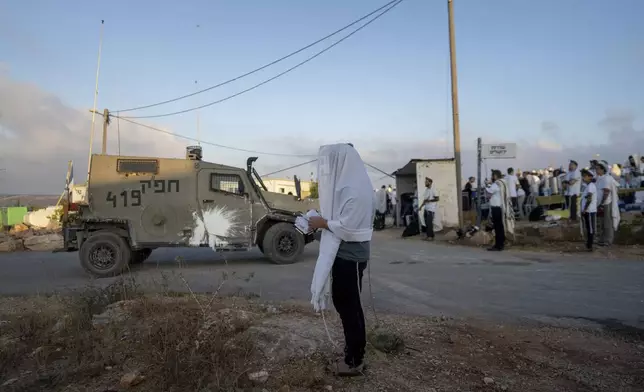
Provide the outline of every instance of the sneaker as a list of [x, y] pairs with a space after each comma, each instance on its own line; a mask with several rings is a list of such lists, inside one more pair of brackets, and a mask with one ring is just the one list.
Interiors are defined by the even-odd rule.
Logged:
[[355, 377], [363, 375], [364, 367], [365, 369], [364, 363], [354, 367], [349, 366], [342, 358], [333, 366], [333, 372], [335, 376], [342, 377]]

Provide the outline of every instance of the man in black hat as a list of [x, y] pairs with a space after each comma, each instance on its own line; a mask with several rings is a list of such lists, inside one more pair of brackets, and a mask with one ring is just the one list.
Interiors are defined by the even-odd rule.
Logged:
[[571, 160], [569, 164], [569, 170], [566, 176], [565, 180], [567, 185], [565, 193], [566, 206], [570, 211], [570, 221], [577, 221], [577, 200], [580, 194], [581, 186], [581, 174], [578, 169], [578, 165], [575, 160]]
[[593, 176], [594, 177], [598, 176], [597, 175], [596, 169], [598, 162], [597, 160], [590, 160], [590, 165], [589, 170]]
[[592, 251], [596, 228], [598, 204], [597, 191], [596, 186], [593, 182], [594, 176], [590, 170], [582, 169], [581, 172], [583, 182], [585, 183], [585, 187], [581, 197], [581, 215], [583, 224], [582, 226], [586, 241], [586, 247], [588, 251]]
[[507, 207], [507, 200], [505, 200], [508, 196], [507, 189], [502, 189], [501, 186], [506, 186], [500, 181], [503, 177], [501, 171], [496, 169], [492, 171], [492, 183], [486, 189], [486, 191], [490, 197], [489, 201], [490, 209], [490, 213], [495, 234], [495, 244], [487, 250], [491, 251], [500, 251], [504, 250], [505, 238], [504, 213], [503, 212], [505, 202]]

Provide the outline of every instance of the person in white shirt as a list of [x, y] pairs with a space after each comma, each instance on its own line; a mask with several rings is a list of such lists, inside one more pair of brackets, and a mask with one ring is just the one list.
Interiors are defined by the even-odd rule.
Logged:
[[612, 245], [614, 238], [614, 233], [618, 226], [620, 219], [620, 215], [617, 202], [618, 200], [616, 182], [608, 171], [608, 165], [604, 160], [598, 163], [596, 170], [599, 177], [597, 180], [598, 198], [598, 215], [602, 224], [602, 235], [598, 245], [603, 246], [608, 246]]
[[554, 168], [549, 168], [549, 180], [550, 184], [551, 194], [555, 195], [559, 193], [559, 189], [557, 175], [557, 170], [552, 169]]
[[529, 176], [528, 179], [530, 186], [530, 192], [534, 197], [538, 197], [539, 195], [539, 190], [540, 180], [538, 176], [537, 170], [533, 170]]
[[564, 184], [566, 176], [567, 175], [563, 167], [564, 166], [561, 166], [558, 171], [557, 176], [557, 185], [560, 194], [565, 195], [565, 190]]
[[543, 172], [541, 181], [543, 185], [542, 186], [542, 191], [544, 196], [551, 196], [550, 179], [550, 173], [548, 169], [544, 169]]
[[593, 251], [593, 245], [594, 237], [596, 230], [597, 206], [597, 189], [595, 184], [593, 181], [594, 176], [589, 170], [583, 169], [581, 172], [583, 183], [584, 181], [585, 187], [581, 197], [581, 214], [583, 225], [584, 233], [586, 240], [586, 247], [588, 251]]
[[375, 192], [376, 214], [374, 221], [374, 229], [381, 230], [385, 228], [385, 216], [387, 212], [387, 199], [386, 186], [382, 184], [382, 187]]
[[502, 177], [500, 170], [492, 170], [492, 183], [485, 189], [489, 196], [490, 213], [495, 233], [495, 245], [487, 250], [501, 251], [504, 249], [505, 237], [505, 232], [503, 212], [502, 206], [504, 201], [503, 198], [503, 191], [498, 182]]
[[392, 212], [394, 220], [394, 225], [398, 224], [397, 223], [397, 218], [398, 212], [396, 208], [397, 204], [397, 195], [396, 188], [393, 188], [390, 192], [390, 199]]
[[567, 185], [565, 195], [566, 206], [570, 211], [570, 221], [576, 221], [577, 217], [577, 200], [580, 194], [581, 182], [581, 174], [578, 168], [577, 161], [571, 160], [569, 164], [569, 170], [566, 176], [565, 180]]
[[641, 183], [640, 178], [641, 174], [640, 169], [640, 160], [637, 154], [633, 154], [628, 157], [628, 159], [623, 166], [626, 170], [626, 183], [629, 188], [634, 188], [639, 187]]
[[514, 175], [514, 169], [511, 167], [507, 169], [507, 176], [505, 176], [506, 181], [508, 185], [510, 197], [511, 197], [512, 205], [515, 210], [518, 210], [518, 197], [517, 193], [518, 183], [518, 179], [516, 175]]
[[422, 199], [422, 204], [419, 209], [419, 213], [423, 214], [426, 231], [426, 240], [434, 240], [435, 235], [433, 228], [433, 222], [439, 198], [437, 194], [433, 188], [433, 179], [426, 177], [425, 180], [425, 185], [426, 187]]

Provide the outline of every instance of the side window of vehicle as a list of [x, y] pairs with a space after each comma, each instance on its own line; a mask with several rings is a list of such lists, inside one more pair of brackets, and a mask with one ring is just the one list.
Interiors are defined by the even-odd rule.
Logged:
[[244, 184], [242, 179], [239, 175], [233, 174], [228, 174], [212, 173], [210, 177], [210, 189], [213, 191], [228, 193], [239, 195], [245, 194], [245, 189]]
[[143, 174], [158, 174], [159, 164], [157, 160], [151, 159], [117, 159], [117, 173], [130, 174], [136, 173]]

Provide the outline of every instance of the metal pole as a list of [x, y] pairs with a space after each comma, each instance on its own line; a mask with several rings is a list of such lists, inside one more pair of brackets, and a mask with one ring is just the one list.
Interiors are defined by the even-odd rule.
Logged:
[[103, 125], [102, 146], [102, 154], [106, 155], [107, 145], [107, 132], [109, 121], [109, 113], [108, 109], [104, 109], [103, 116]]
[[97, 65], [96, 77], [95, 88], [94, 100], [92, 113], [92, 119], [90, 137], [89, 147], [88, 166], [88, 179], [89, 175], [90, 168], [93, 142], [95, 126], [95, 119], [97, 102], [98, 92], [98, 88], [100, 68], [101, 53], [102, 49], [103, 34], [104, 20], [101, 20], [101, 27], [100, 32], [99, 45]]
[[480, 228], [481, 223], [482, 219], [482, 196], [481, 177], [482, 173], [481, 169], [482, 159], [482, 139], [478, 137], [477, 142], [477, 191], [476, 195], [477, 213], [477, 221], [476, 225]]
[[453, 0], [448, 0], [449, 37], [450, 53], [451, 86], [452, 104], [453, 133], [454, 143], [454, 150], [456, 170], [456, 180], [459, 223], [459, 227], [463, 228], [463, 213], [462, 178], [460, 135], [458, 95], [455, 42], [455, 35], [453, 17]]
[[[201, 145], [200, 128], [200, 114], [198, 109], [196, 112], [196, 117], [197, 135], [197, 142], [199, 146]], [[195, 86], [197, 86], [197, 81], [195, 81]], [[198, 90], [198, 87], [195, 88]]]
[[120, 131], [120, 117], [119, 119], [120, 112], [117, 112], [117, 135], [118, 153], [119, 157], [121, 154], [121, 150]]

